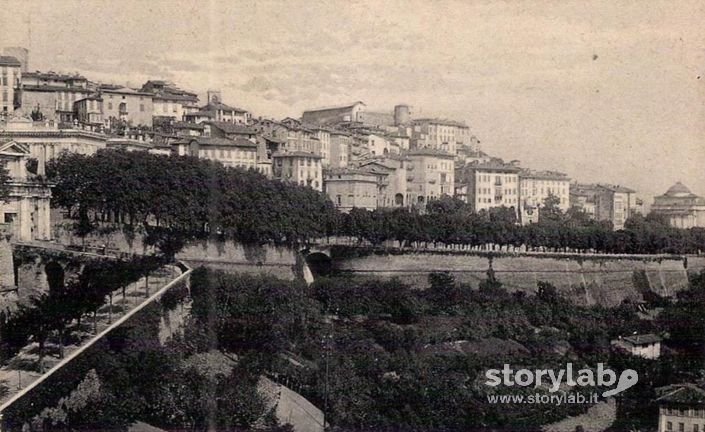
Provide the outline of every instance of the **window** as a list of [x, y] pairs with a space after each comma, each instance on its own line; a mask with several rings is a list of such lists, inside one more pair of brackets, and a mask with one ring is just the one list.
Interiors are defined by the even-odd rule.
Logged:
[[111, 102], [108, 102], [108, 109], [111, 110], [113, 109], [113, 106]]
[[7, 90], [3, 90], [2, 99], [3, 102], [8, 102], [8, 94]]
[[699, 432], [699, 426], [698, 424], [694, 424], [693, 427], [693, 432]]
[[667, 431], [671, 431], [673, 430], [673, 426], [672, 422], [668, 421], [666, 425], [666, 429]]
[[681, 432], [685, 432], [685, 426], [683, 422], [679, 422], [678, 431]]
[[140, 104], [140, 111], [143, 112], [144, 112], [144, 104]]

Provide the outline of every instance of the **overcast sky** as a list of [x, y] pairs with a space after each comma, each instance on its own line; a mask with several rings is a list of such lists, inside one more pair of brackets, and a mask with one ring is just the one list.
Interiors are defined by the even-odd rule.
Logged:
[[202, 94], [208, 88], [220, 88], [227, 103], [251, 110], [257, 116], [298, 116], [307, 108], [363, 100], [370, 109], [389, 110], [400, 101], [412, 105], [416, 115], [446, 117], [466, 121], [489, 153], [507, 159], [520, 159], [525, 167], [560, 170], [581, 181], [609, 182], [635, 188], [649, 201], [679, 179], [701, 196], [705, 191], [705, 3], [680, 1], [470, 1], [281, 1], [38, 1], [7, 3], [0, 14], [1, 44], [29, 47], [31, 69], [78, 72], [93, 80], [139, 86], [148, 79], [167, 79]]

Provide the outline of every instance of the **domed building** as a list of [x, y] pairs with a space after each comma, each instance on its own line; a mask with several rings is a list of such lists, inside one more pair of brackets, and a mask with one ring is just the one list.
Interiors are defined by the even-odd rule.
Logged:
[[666, 216], [671, 226], [679, 228], [705, 227], [705, 199], [692, 193], [687, 187], [680, 182], [669, 188], [665, 194], [655, 197], [651, 210], [653, 213]]

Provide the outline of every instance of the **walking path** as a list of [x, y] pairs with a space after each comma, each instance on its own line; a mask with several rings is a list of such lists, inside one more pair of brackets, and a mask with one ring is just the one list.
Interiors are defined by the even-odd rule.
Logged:
[[179, 269], [173, 266], [166, 266], [152, 273], [149, 277], [141, 279], [127, 286], [124, 298], [122, 290], [114, 290], [112, 306], [108, 303], [102, 306], [94, 317], [84, 316], [80, 325], [75, 321], [69, 325], [69, 339], [64, 347], [64, 360], [59, 358], [59, 346], [55, 335], [49, 338], [45, 344], [45, 355], [42, 362], [44, 374], [40, 373], [39, 362], [39, 348], [36, 342], [31, 343], [23, 348], [16, 356], [0, 369], [0, 410], [5, 408], [6, 403], [21, 391], [29, 386], [62, 362], [67, 360], [74, 352], [98, 339], [110, 326], [142, 304], [171, 281], [178, 277], [181, 273]]

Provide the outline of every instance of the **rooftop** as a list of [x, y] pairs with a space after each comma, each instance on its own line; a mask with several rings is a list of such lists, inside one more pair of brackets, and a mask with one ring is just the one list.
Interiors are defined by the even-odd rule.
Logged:
[[206, 111], [211, 111], [215, 110], [228, 111], [244, 113], [248, 112], [247, 110], [235, 107], [230, 106], [220, 102], [210, 102], [205, 106], [200, 109]]
[[491, 160], [487, 162], [480, 162], [476, 161], [466, 164], [464, 168], [472, 170], [489, 170], [496, 171], [498, 170], [507, 172], [518, 173], [522, 170], [520, 167], [510, 164], [498, 161], [499, 160]]
[[705, 405], [705, 391], [701, 386], [694, 384], [689, 383], [685, 384], [677, 384], [659, 388], [656, 392], [661, 394], [661, 396], [657, 398], [657, 402], [690, 405]]
[[636, 191], [619, 185], [601, 184], [597, 184], [597, 187], [609, 190], [613, 192], [622, 193], [635, 193]]
[[570, 181], [569, 177], [564, 173], [553, 171], [536, 171], [528, 169], [522, 169], [520, 173], [520, 177], [525, 178], [544, 179], [553, 180], [557, 180]]
[[84, 81], [88, 80], [85, 77], [77, 73], [75, 74], [69, 74], [59, 73], [52, 71], [44, 72], [38, 71], [33, 72], [27, 72], [23, 73], [23, 78], [33, 78], [50, 80], [67, 81], [75, 81], [77, 80]]
[[662, 338], [657, 335], [653, 334], [645, 334], [643, 335], [635, 335], [624, 337], [623, 340], [633, 345], [647, 345], [663, 341]]
[[232, 139], [223, 138], [205, 137], [186, 137], [182, 139], [174, 142], [174, 144], [184, 144], [196, 141], [199, 145], [210, 146], [233, 147], [240, 147], [257, 148], [257, 144], [245, 139], [240, 138]]
[[317, 108], [315, 109], [305, 110], [304, 113], [322, 111], [333, 110], [351, 108], [359, 104], [366, 106], [363, 101], [357, 101], [346, 105], [332, 106]]
[[436, 118], [420, 118], [418, 119], [413, 119], [411, 124], [418, 124], [425, 123], [442, 125], [447, 126], [453, 126], [467, 128], [468, 126], [463, 122], [453, 120]]
[[698, 198], [699, 196], [692, 193], [691, 190], [680, 182], [677, 183], [670, 187], [667, 191], [662, 197], [679, 198]]
[[423, 148], [419, 149], [412, 150], [407, 152], [406, 155], [411, 157], [416, 156], [431, 156], [447, 158], [454, 159], [454, 156], [448, 153], [441, 150], [429, 148]]
[[11, 56], [0, 56], [0, 65], [9, 66], [21, 66], [21, 65], [20, 61], [16, 58]]
[[204, 123], [206, 123], [221, 130], [227, 134], [233, 134], [252, 135], [257, 134], [255, 130], [244, 125], [227, 122], [208, 121]]
[[293, 152], [278, 152], [273, 154], [272, 157], [290, 158], [299, 157], [305, 157], [310, 158], [321, 159], [322, 157], [313, 153], [304, 152], [300, 151], [295, 151]]

